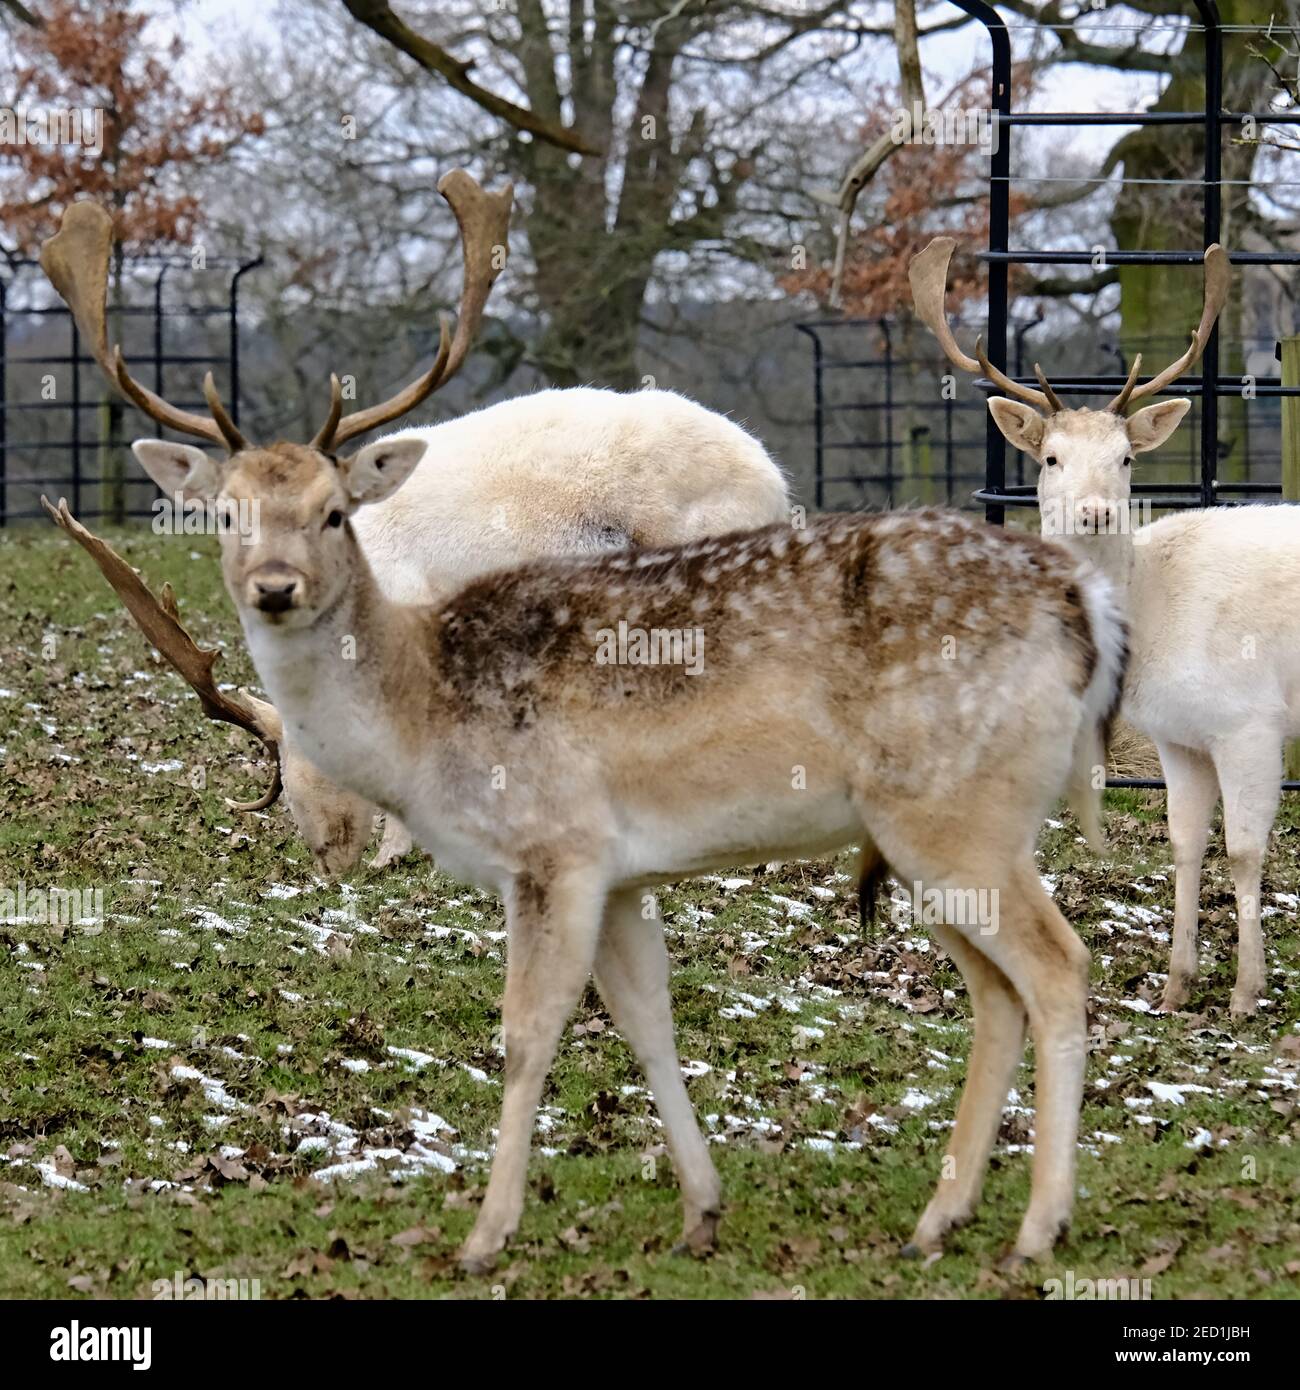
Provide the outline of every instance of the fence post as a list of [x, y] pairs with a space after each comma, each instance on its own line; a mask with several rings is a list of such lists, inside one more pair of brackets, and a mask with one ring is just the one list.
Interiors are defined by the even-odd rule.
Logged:
[[[1283, 395], [1281, 404], [1282, 494], [1284, 503], [1300, 503], [1300, 397]], [[1281, 382], [1284, 387], [1300, 387], [1300, 336], [1292, 336], [1281, 340], [1279, 354], [1281, 362]], [[1300, 740], [1291, 740], [1285, 746], [1285, 775], [1288, 780], [1300, 780]]]
[[7, 519], [7, 386], [7, 285], [4, 279], [0, 277], [0, 527], [4, 527]]

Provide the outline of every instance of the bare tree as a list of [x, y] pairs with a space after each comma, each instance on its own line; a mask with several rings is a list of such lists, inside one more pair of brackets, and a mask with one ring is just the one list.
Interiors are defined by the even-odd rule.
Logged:
[[[665, 258], [726, 257], [776, 270], [791, 244], [764, 238], [758, 223], [809, 217], [807, 192], [783, 188], [784, 171], [774, 152], [804, 125], [812, 92], [837, 85], [837, 67], [869, 38], [893, 32], [873, 19], [884, 6], [831, 4], [796, 13], [775, 3], [634, 0], [524, 0], [508, 10], [471, 5], [421, 6], [395, 37], [388, 7], [343, 0], [349, 12], [384, 19], [383, 38], [448, 80], [449, 53], [471, 54], [479, 90], [453, 84], [482, 111], [501, 117], [497, 95], [513, 87], [522, 99], [483, 138], [493, 157], [526, 188], [521, 199], [532, 268], [528, 289], [545, 325], [532, 353], [545, 376], [560, 385], [592, 380], [627, 386], [637, 382], [636, 347], [648, 291]], [[427, 35], [437, 54], [416, 45], [412, 35]], [[455, 73], [465, 78], [471, 58], [458, 59]]]
[[[27, 255], [56, 229], [64, 209], [80, 195], [94, 194], [112, 209], [121, 243], [112, 266], [112, 297], [115, 315], [122, 309], [122, 246], [133, 253], [191, 243], [203, 215], [192, 185], [197, 171], [222, 163], [236, 144], [259, 135], [263, 121], [256, 107], [235, 101], [231, 86], [212, 80], [198, 87], [177, 75], [185, 45], [176, 37], [163, 52], [151, 27], [157, 13], [141, 0], [44, 0], [38, 21], [20, 29], [0, 64], [0, 76], [16, 105], [41, 113], [60, 108], [95, 111], [103, 119], [98, 141], [45, 139], [0, 145], [0, 235]], [[121, 405], [109, 395], [100, 401], [100, 465], [105, 513], [120, 522], [126, 508], [126, 478], [120, 438]]]

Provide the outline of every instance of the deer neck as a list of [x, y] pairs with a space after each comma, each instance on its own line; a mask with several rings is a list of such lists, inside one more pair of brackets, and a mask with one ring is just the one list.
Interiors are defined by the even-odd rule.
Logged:
[[436, 647], [436, 615], [433, 609], [400, 605], [386, 598], [354, 540], [353, 581], [338, 600], [308, 628], [274, 629], [250, 614], [242, 623], [256, 669], [282, 718], [288, 739], [328, 777], [384, 805], [383, 789], [395, 786], [394, 770], [410, 764], [411, 731], [404, 726], [402, 689], [422, 691], [422, 712], [427, 713], [434, 689], [432, 654]]
[[1132, 582], [1135, 550], [1133, 534], [1127, 527], [1115, 533], [1095, 535], [1086, 534], [1056, 535], [1044, 528], [1043, 535], [1055, 540], [1086, 561], [1110, 580], [1117, 600], [1127, 609], [1129, 594]]

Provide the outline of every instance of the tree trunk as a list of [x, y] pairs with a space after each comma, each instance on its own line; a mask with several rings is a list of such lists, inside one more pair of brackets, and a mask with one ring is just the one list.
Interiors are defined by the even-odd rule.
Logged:
[[[616, 140], [614, 66], [616, 46], [598, 11], [593, 39], [588, 45], [580, 25], [569, 34], [576, 122], [583, 136], [609, 150], [621, 144], [625, 150], [617, 203], [611, 210], [608, 193], [609, 158], [575, 160], [558, 149], [535, 142], [511, 147], [516, 172], [532, 186], [533, 204], [527, 219], [528, 240], [536, 269], [535, 292], [547, 323], [534, 351], [536, 363], [554, 385], [596, 384], [631, 390], [643, 383], [637, 367], [637, 344], [644, 299], [659, 253], [679, 241], [670, 220], [682, 173], [702, 133], [693, 125], [674, 149], [669, 122], [669, 97], [676, 54], [688, 30], [667, 23], [656, 33], [634, 108]], [[521, 15], [532, 41], [521, 50], [531, 105], [543, 113], [559, 112], [549, 49], [543, 49], [543, 26], [536, 8], [524, 6]]]
[[536, 269], [535, 290], [546, 324], [534, 350], [536, 364], [554, 386], [593, 384], [632, 390], [637, 384], [636, 347], [642, 302], [662, 236], [630, 234], [606, 228], [603, 169], [592, 161], [575, 170], [543, 149], [529, 175], [535, 198], [526, 229]]
[[[1203, 175], [1205, 147], [1203, 126], [1145, 127], [1121, 139], [1125, 183], [1110, 221], [1117, 245], [1125, 249], [1168, 250], [1199, 248], [1202, 223], [1201, 188], [1193, 186], [1167, 189], [1130, 181], [1166, 178], [1197, 179]], [[1141, 350], [1146, 373], [1157, 371], [1183, 351], [1202, 311], [1202, 279], [1197, 273], [1178, 267], [1120, 266], [1122, 327], [1119, 341], [1128, 359]], [[1191, 31], [1173, 62], [1174, 75], [1152, 110], [1194, 112], [1204, 109], [1206, 90], [1204, 33]], [[1230, 110], [1253, 110], [1263, 105], [1270, 77], [1267, 66], [1246, 54], [1242, 35], [1225, 35], [1224, 106]], [[1220, 398], [1218, 477], [1224, 481], [1244, 481], [1247, 470], [1247, 403], [1239, 395]], [[1232, 296], [1220, 326], [1220, 374], [1226, 377], [1243, 374], [1241, 295]], [[1264, 0], [1221, 0], [1219, 8], [1224, 25], [1268, 24], [1273, 7]], [[1254, 146], [1233, 143], [1227, 130], [1222, 143], [1223, 179], [1249, 179], [1255, 156]], [[1246, 189], [1229, 184], [1223, 191], [1222, 242], [1229, 244], [1234, 211], [1244, 202]], [[1147, 481], [1187, 481], [1184, 466], [1171, 464]]]

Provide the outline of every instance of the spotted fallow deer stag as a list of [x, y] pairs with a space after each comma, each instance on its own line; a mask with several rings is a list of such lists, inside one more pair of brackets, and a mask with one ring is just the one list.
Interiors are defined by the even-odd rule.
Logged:
[[[719, 1182], [692, 1112], [675, 1051], [656, 885], [739, 863], [803, 856], [864, 842], [903, 879], [952, 898], [997, 902], [996, 921], [976, 922], [955, 906], [935, 930], [969, 983], [977, 1023], [967, 1082], [941, 1184], [915, 1229], [914, 1248], [933, 1251], [973, 1210], [1028, 1024], [1036, 1037], [1038, 1114], [1032, 1192], [1015, 1247], [1025, 1259], [1045, 1254], [1069, 1220], [1085, 1053], [1088, 954], [1042, 887], [1031, 855], [1037, 827], [1081, 761], [1089, 762], [1120, 682], [1125, 633], [1106, 579], [1051, 542], [998, 532], [951, 513], [926, 511], [776, 525], [676, 547], [527, 563], [483, 577], [436, 605], [399, 605], [387, 598], [357, 538], [353, 516], [399, 493], [424, 449], [398, 437], [340, 457], [336, 392], [327, 428], [312, 446], [231, 444], [230, 458], [178, 478], [159, 466], [156, 481], [227, 508], [256, 504], [261, 526], [251, 544], [232, 530], [221, 535], [223, 573], [259, 674], [293, 742], [331, 780], [400, 818], [447, 872], [500, 894], [506, 906], [508, 953], [503, 1022], [507, 1067], [499, 1139], [484, 1203], [460, 1258], [468, 1270], [485, 1270], [517, 1229], [535, 1109], [565, 1021], [593, 971], [617, 1025], [645, 1067], [684, 1192], [686, 1242], [694, 1249], [713, 1240], [720, 1208]], [[344, 637], [355, 638], [354, 660], [341, 659]]]
[[[438, 425], [402, 431], [403, 438], [424, 441], [424, 458], [400, 493], [357, 514], [356, 536], [386, 597], [399, 602], [429, 602], [494, 569], [529, 558], [682, 542], [786, 518], [790, 504], [784, 477], [758, 441], [736, 423], [682, 396], [658, 389], [629, 393], [576, 388], [537, 392]], [[246, 693], [222, 693], [211, 678], [215, 653], [204, 653], [105, 543], [79, 527], [73, 533], [95, 558], [151, 640], [199, 694], [209, 715], [242, 724], [279, 753], [276, 780], [264, 798], [235, 808], [262, 811], [283, 788], [291, 813], [321, 873], [340, 874], [355, 866], [371, 833], [376, 807], [329, 781], [284, 737], [274, 707]], [[110, 246], [107, 224], [89, 211], [77, 211], [68, 230], [53, 239], [43, 259], [57, 289], [90, 316], [88, 341], [104, 343], [101, 306]], [[509, 194], [483, 195], [468, 176], [457, 172], [439, 185], [459, 216], [462, 233], [504, 252]], [[468, 251], [459, 322], [466, 338], [474, 331], [493, 269], [487, 254]], [[187, 444], [148, 442], [155, 464], [180, 478], [204, 464], [201, 451]], [[395, 817], [387, 817], [375, 867], [391, 862], [412, 848], [409, 834]], [[455, 371], [456, 355], [438, 384]]]
[[1278, 804], [1284, 739], [1300, 736], [1300, 512], [1291, 507], [1243, 506], [1181, 512], [1135, 530], [1130, 523], [1131, 474], [1135, 456], [1165, 443], [1191, 406], [1187, 398], [1159, 401], [1126, 416], [1126, 408], [1167, 388], [1199, 361], [1229, 291], [1230, 263], [1218, 244], [1205, 251], [1203, 313], [1186, 352], [1153, 378], [1139, 383], [1141, 356], [1136, 356], [1120, 393], [1102, 409], [1066, 409], [1036, 365], [1040, 391], [1019, 384], [994, 368], [977, 344], [977, 361], [960, 350], [947, 323], [944, 302], [948, 266], [956, 243], [946, 236], [933, 241], [912, 263], [910, 273], [916, 309], [956, 367], [982, 374], [1016, 399], [991, 398], [988, 407], [1007, 441], [1039, 462], [1038, 491], [1043, 534], [1055, 535], [1112, 579], [1128, 613], [1131, 647], [1120, 712], [1157, 746], [1168, 789], [1168, 817], [1175, 869], [1175, 917], [1171, 965], [1162, 1007], [1181, 1009], [1198, 972], [1197, 935], [1200, 873], [1214, 805], [1222, 794], [1226, 848], [1236, 892], [1238, 915], [1238, 968], [1230, 1009], [1239, 1016], [1254, 1012], [1266, 985], [1259, 902], [1262, 865]]

